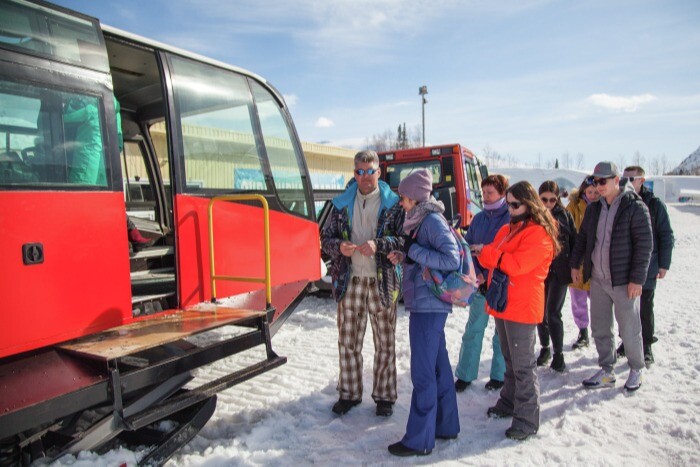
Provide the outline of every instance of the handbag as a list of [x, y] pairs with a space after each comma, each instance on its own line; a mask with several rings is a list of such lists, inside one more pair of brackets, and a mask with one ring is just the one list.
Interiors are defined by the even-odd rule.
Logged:
[[507, 300], [509, 279], [508, 275], [501, 270], [500, 269], [501, 256], [492, 274], [491, 281], [486, 292], [485, 299], [490, 308], [497, 312], [503, 312], [507, 306]]
[[446, 272], [424, 267], [423, 272], [423, 277], [432, 293], [442, 301], [448, 303], [462, 307], [468, 306], [471, 302], [477, 289], [477, 284], [474, 266], [468, 244], [460, 232], [448, 224], [449, 228], [457, 243], [460, 257], [460, 265], [458, 270]]

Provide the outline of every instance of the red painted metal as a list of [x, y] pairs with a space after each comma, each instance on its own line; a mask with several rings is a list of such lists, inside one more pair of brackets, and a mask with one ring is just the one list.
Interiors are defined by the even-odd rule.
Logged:
[[[215, 267], [217, 275], [264, 277], [263, 223], [262, 208], [238, 203], [222, 202], [214, 206]], [[207, 213], [209, 199], [177, 194], [175, 201], [177, 223], [177, 253], [181, 306], [185, 307], [211, 299], [209, 265], [208, 226]], [[277, 211], [270, 211], [271, 276], [273, 286], [305, 280], [311, 281], [320, 279], [320, 247], [317, 223]], [[217, 299], [261, 289], [263, 284], [239, 282], [217, 281]]]
[[[123, 194], [119, 192], [5, 192], [0, 192], [0, 225], [3, 241], [0, 245], [0, 256], [2, 263], [0, 270], [0, 305], [3, 311], [0, 326], [0, 357], [27, 351], [119, 325], [131, 316], [131, 297], [128, 246]], [[27, 243], [42, 243], [44, 250], [44, 263], [35, 265], [24, 265], [22, 257], [22, 245]]]

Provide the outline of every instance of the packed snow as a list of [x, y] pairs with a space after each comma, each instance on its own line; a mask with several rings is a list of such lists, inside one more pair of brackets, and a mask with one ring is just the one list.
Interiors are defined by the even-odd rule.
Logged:
[[[574, 352], [570, 348], [577, 335], [568, 300], [564, 306], [566, 371], [561, 375], [546, 367], [538, 369], [541, 394], [541, 426], [538, 435], [523, 442], [508, 440], [503, 436], [511, 421], [486, 418], [486, 410], [498, 399], [498, 393], [485, 391], [491, 356], [492, 322], [484, 340], [479, 379], [458, 397], [461, 431], [457, 441], [438, 441], [430, 457], [396, 458], [387, 453], [387, 446], [401, 439], [407, 419], [412, 390], [409, 369], [408, 315], [400, 307], [396, 337], [399, 397], [392, 417], [375, 417], [375, 405], [371, 398], [373, 348], [369, 324], [365, 338], [364, 400], [343, 417], [331, 413], [331, 406], [337, 399], [336, 384], [338, 359], [335, 303], [329, 298], [307, 297], [273, 339], [274, 351], [288, 358], [288, 364], [221, 393], [215, 414], [199, 435], [168, 462], [169, 466], [193, 466], [380, 465], [418, 464], [521, 465], [700, 465], [700, 339], [696, 322], [700, 312], [697, 296], [700, 286], [696, 255], [700, 239], [700, 205], [669, 205], [676, 241], [671, 271], [659, 284], [656, 294], [656, 334], [659, 341], [654, 347], [656, 362], [645, 374], [641, 390], [630, 394], [622, 389], [629, 369], [624, 359], [615, 368], [618, 380], [615, 388], [585, 390], [580, 382], [597, 370], [595, 346]], [[120, 449], [99, 456], [91, 452], [63, 458], [56, 465], [135, 465], [141, 453]], [[449, 317], [446, 328], [448, 348], [453, 368], [457, 360], [468, 310], [459, 308]], [[200, 371], [197, 383], [213, 379], [263, 357], [255, 350]]]

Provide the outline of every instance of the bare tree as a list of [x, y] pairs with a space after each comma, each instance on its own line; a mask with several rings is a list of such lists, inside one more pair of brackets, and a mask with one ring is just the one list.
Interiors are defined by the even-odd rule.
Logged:
[[647, 170], [647, 174], [650, 175], [659, 175], [661, 170], [661, 167], [660, 156], [657, 155], [651, 159], [650, 160], [648, 164]]
[[569, 152], [567, 151], [562, 154], [561, 159], [561, 167], [569, 169], [570, 167], [571, 169], [571, 157]]
[[[637, 149], [634, 154], [632, 158], [632, 165], [641, 166], [639, 167], [644, 167], [645, 161], [645, 159]], [[621, 167], [622, 170], [625, 167]]]
[[538, 152], [537, 157], [537, 168], [542, 168], [542, 154]]
[[626, 157], [624, 154], [620, 154], [619, 153], [617, 162], [619, 171], [620, 170], [623, 170], [626, 166]]
[[668, 168], [669, 163], [668, 159], [665, 153], [663, 155], [662, 153], [660, 164], [661, 162], [661, 174], [665, 175], [669, 171], [669, 166]]
[[583, 153], [579, 152], [576, 156], [576, 168], [577, 170], [581, 170], [583, 169], [584, 161], [584, 157]]

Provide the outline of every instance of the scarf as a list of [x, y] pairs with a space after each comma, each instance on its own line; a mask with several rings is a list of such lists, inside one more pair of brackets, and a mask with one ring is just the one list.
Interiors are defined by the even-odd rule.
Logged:
[[428, 200], [419, 203], [407, 212], [403, 226], [403, 234], [409, 234], [418, 227], [426, 216], [433, 212], [437, 212], [441, 214], [445, 211], [444, 204], [431, 196]]
[[487, 210], [495, 210], [500, 208], [505, 202], [505, 197], [503, 197], [496, 201], [496, 202], [488, 204], [484, 203], [484, 209]]

